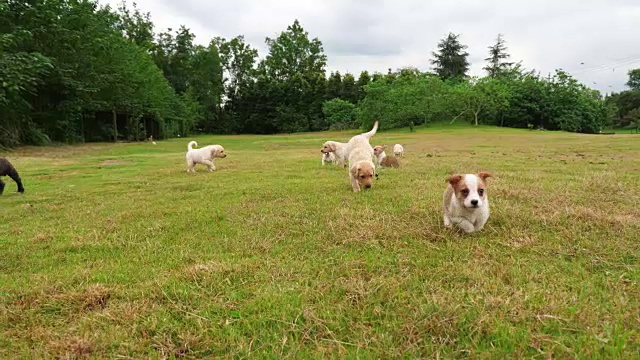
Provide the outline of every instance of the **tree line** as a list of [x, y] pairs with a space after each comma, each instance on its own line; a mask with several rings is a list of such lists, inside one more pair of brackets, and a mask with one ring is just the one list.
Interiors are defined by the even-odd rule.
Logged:
[[[133, 141], [149, 137], [164, 138], [193, 133], [251, 133], [264, 134], [367, 127], [377, 118], [384, 129], [440, 121], [459, 121], [515, 127], [535, 127], [594, 133], [608, 125], [623, 125], [640, 104], [628, 101], [626, 92], [603, 99], [599, 93], [582, 85], [564, 71], [558, 71], [553, 76], [543, 77], [510, 61], [502, 36], [489, 48], [485, 78], [468, 77], [468, 54], [458, 35], [450, 34], [441, 41], [431, 60], [433, 72], [407, 68], [382, 74], [363, 71], [357, 78], [352, 74], [326, 73], [327, 60], [321, 40], [309, 36], [297, 20], [275, 38], [265, 38], [269, 53], [260, 61], [257, 51], [240, 36], [230, 39], [215, 37], [205, 46], [196, 44], [194, 34], [185, 26], [157, 33], [149, 14], [122, 4], [116, 10], [90, 0], [10, 0], [0, 3], [0, 146], [9, 147], [25, 144], [46, 144], [50, 142]], [[630, 95], [637, 96], [637, 87]]]

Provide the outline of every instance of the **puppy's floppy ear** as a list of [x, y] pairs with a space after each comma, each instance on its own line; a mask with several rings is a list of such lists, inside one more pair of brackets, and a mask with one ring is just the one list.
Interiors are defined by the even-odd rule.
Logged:
[[489, 172], [481, 171], [476, 175], [484, 181], [486, 181], [487, 178], [492, 177], [492, 174], [488, 173]]
[[459, 182], [463, 179], [463, 176], [461, 175], [453, 175], [448, 177], [447, 176], [446, 180], [451, 186], [456, 187]]
[[336, 149], [336, 144], [332, 143], [328, 145], [330, 146], [328, 147], [332, 150], [331, 151], [335, 152], [337, 148]]
[[355, 178], [357, 178], [360, 171], [360, 165], [356, 165], [358, 166], [355, 166], [350, 169], [351, 175]]

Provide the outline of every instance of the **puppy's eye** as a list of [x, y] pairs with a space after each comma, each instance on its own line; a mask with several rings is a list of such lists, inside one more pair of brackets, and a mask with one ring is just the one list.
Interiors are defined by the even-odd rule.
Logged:
[[361, 175], [360, 178], [363, 179], [366, 177], [363, 175]]
[[484, 192], [484, 189], [479, 189], [478, 192], [480, 196], [483, 196]]
[[469, 190], [467, 189], [465, 189], [460, 192], [465, 196], [467, 196], [469, 194]]

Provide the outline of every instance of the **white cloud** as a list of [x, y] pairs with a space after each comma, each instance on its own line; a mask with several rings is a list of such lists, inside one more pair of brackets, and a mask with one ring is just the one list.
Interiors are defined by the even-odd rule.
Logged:
[[[469, 47], [472, 74], [481, 76], [488, 47], [494, 42], [498, 33], [503, 33], [514, 62], [521, 61], [526, 68], [539, 70], [543, 74], [562, 68], [573, 73], [585, 84], [605, 92], [622, 90], [627, 79], [626, 71], [640, 66], [640, 42], [636, 41], [640, 30], [640, 2], [633, 0], [455, 0], [448, 1], [389, 0], [282, 0], [278, 1], [256, 0], [217, 1], [197, 0], [135, 0], [139, 8], [150, 13], [158, 32], [170, 27], [175, 29], [184, 24], [196, 34], [198, 43], [206, 43], [215, 36], [230, 38], [242, 34], [251, 45], [259, 50], [261, 58], [266, 55], [265, 37], [274, 37], [297, 18], [312, 37], [318, 37], [323, 43], [328, 59], [328, 69], [357, 74], [362, 70], [385, 72], [389, 69], [410, 66], [425, 70], [430, 67], [429, 61], [438, 41], [450, 31], [461, 34], [461, 41]], [[117, 5], [121, 0], [99, 0], [104, 4]]]

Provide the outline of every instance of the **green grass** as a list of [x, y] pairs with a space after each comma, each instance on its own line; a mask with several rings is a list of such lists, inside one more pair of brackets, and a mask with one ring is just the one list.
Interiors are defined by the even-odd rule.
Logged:
[[[404, 143], [407, 155], [400, 169], [384, 169], [371, 190], [352, 194], [346, 169], [320, 165], [320, 148], [325, 139], [346, 140], [352, 133], [324, 133], [270, 136], [211, 136], [195, 138], [200, 144], [223, 143], [230, 157], [217, 161], [218, 172], [185, 173], [184, 155], [188, 138], [157, 142], [157, 146], [146, 143], [25, 148], [6, 154], [20, 171], [26, 186], [25, 196], [17, 195], [11, 181], [0, 201], [0, 358], [87, 357], [105, 358], [224, 357], [314, 358], [337, 357], [384, 358], [394, 357], [497, 358], [637, 358], [640, 353], [640, 209], [640, 141], [633, 135], [601, 136], [482, 127], [477, 129], [454, 126], [378, 133], [372, 144]], [[487, 170], [495, 174], [489, 185], [492, 213], [484, 232], [469, 236], [446, 230], [441, 223], [441, 198], [446, 174], [472, 171]]]

